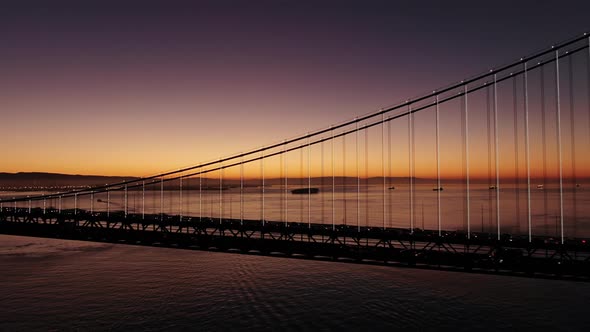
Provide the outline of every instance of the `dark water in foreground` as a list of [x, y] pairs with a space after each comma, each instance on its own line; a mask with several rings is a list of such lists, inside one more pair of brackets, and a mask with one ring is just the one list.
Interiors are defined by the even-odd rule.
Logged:
[[0, 331], [29, 330], [218, 330], [400, 330], [415, 331], [445, 330], [462, 331], [485, 330], [572, 331], [587, 329], [590, 325], [590, 284], [571, 282], [407, 269], [244, 255], [7, 236], [0, 236]]

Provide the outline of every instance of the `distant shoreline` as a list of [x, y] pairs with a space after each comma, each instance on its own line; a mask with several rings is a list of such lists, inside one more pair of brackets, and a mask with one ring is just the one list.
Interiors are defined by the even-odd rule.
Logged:
[[[64, 191], [82, 189], [140, 179], [136, 177], [102, 176], [98, 175], [76, 175], [52, 173], [41, 173], [37, 172], [23, 173], [0, 173], [0, 191]], [[290, 188], [307, 185], [309, 180], [315, 186], [335, 184], [336, 186], [349, 185], [357, 185], [359, 179], [349, 176], [326, 176], [322, 177], [290, 177], [286, 179]], [[219, 190], [219, 178], [215, 177], [204, 178], [190, 177], [184, 178], [183, 187], [188, 190], [198, 190], [200, 181], [201, 190]], [[410, 178], [406, 177], [378, 177], [360, 178], [361, 185], [384, 185], [388, 187], [395, 186], [403, 186], [410, 182]], [[260, 178], [248, 178], [242, 179], [229, 177], [223, 179], [222, 189], [228, 189], [235, 187], [259, 187], [263, 184]], [[527, 178], [504, 177], [499, 179], [500, 184], [514, 184], [518, 183], [526, 188]], [[531, 178], [531, 187], [535, 187], [540, 184], [555, 184], [559, 182], [559, 178]], [[495, 185], [495, 178], [470, 178], [470, 185]], [[264, 178], [265, 187], [272, 186], [282, 186], [285, 182], [285, 178]], [[590, 178], [579, 178], [574, 182], [569, 178], [563, 178], [564, 186], [590, 183]], [[466, 184], [466, 178], [441, 178], [441, 184]], [[413, 181], [415, 185], [429, 184], [436, 185], [436, 178], [423, 178], [415, 177]], [[164, 189], [177, 188], [180, 184], [178, 179], [164, 180]], [[146, 190], [160, 189], [160, 180], [154, 178], [154, 182], [150, 182], [145, 185]]]

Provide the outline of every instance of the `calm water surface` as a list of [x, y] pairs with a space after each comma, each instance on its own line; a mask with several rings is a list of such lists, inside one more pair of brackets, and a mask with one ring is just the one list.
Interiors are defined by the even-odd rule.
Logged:
[[245, 330], [390, 330], [420, 331], [443, 330], [462, 331], [485, 330], [490, 331], [505, 330], [580, 331], [590, 326], [590, 284], [571, 282], [407, 269], [244, 255], [22, 237], [0, 236], [0, 304], [0, 331], [36, 330], [189, 330], [210, 331]]
[[[438, 229], [437, 208], [438, 192], [432, 190], [433, 184], [417, 184], [411, 201], [407, 184], [396, 184], [395, 190], [385, 190], [382, 185], [357, 186], [353, 185], [336, 186], [333, 193], [331, 186], [320, 186], [320, 193], [313, 195], [299, 195], [285, 194], [285, 188], [280, 186], [265, 187], [263, 200], [261, 188], [232, 188], [228, 190], [185, 190], [181, 196], [178, 190], [161, 192], [152, 186], [143, 194], [141, 190], [128, 192], [128, 212], [133, 213], [144, 213], [226, 218], [282, 221], [356, 225], [364, 226]], [[453, 231], [457, 230], [496, 233], [499, 220], [501, 232], [516, 235], [528, 235], [528, 205], [526, 185], [503, 184], [499, 193], [481, 184], [474, 184], [470, 191], [470, 203], [467, 209], [465, 187], [460, 184], [444, 184], [444, 191], [440, 192], [441, 208], [441, 229]], [[532, 189], [531, 194], [531, 228], [533, 236], [560, 236], [560, 202], [559, 187], [549, 183], [544, 190]], [[564, 236], [569, 238], [590, 237], [590, 183], [583, 183], [580, 188], [565, 187], [563, 192], [564, 204], [563, 208]], [[106, 193], [80, 197], [76, 202], [72, 197], [61, 202], [62, 208], [79, 208], [97, 211], [106, 211], [108, 199], [110, 211], [123, 211], [125, 199], [124, 191], [112, 191], [108, 197]], [[0, 198], [17, 196], [38, 195], [43, 193], [0, 192]], [[51, 199], [46, 202], [47, 207], [58, 208], [58, 199]], [[43, 207], [43, 200], [30, 203], [32, 207]], [[28, 207], [28, 201], [16, 205], [24, 208]], [[499, 206], [499, 219], [496, 214]], [[294, 183], [290, 189], [297, 187]]]

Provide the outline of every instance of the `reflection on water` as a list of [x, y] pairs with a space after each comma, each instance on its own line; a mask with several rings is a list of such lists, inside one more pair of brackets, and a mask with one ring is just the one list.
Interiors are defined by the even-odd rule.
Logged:
[[0, 302], [0, 331], [29, 330], [220, 330], [368, 330], [443, 330], [464, 331], [531, 330], [554, 331], [581, 330], [590, 324], [587, 306], [590, 284], [570, 282], [421, 270], [280, 258], [119, 245], [6, 236], [0, 236]]

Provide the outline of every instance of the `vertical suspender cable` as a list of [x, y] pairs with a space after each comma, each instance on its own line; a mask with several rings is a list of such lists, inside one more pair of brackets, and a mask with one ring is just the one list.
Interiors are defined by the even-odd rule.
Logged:
[[243, 198], [244, 190], [244, 172], [243, 153], [240, 159], [240, 225], [243, 225], [244, 215], [244, 209], [243, 211], [244, 205], [244, 196]]
[[224, 171], [223, 165], [220, 160], [219, 179], [219, 224], [222, 224], [223, 214], [223, 169]]
[[559, 165], [559, 177], [560, 219], [560, 232], [561, 244], [565, 243], [564, 242], [564, 227], [563, 204], [563, 178], [562, 155], [561, 125], [561, 118], [560, 95], [560, 84], [559, 80], [560, 76], [559, 69], [559, 52], [557, 49], [555, 54], [556, 64], [556, 97], [557, 119], [557, 138]]
[[[546, 135], [547, 127], [545, 121], [545, 67], [541, 66], [541, 131], [541, 136], [543, 147], [543, 186], [547, 186], [547, 133]], [[543, 187], [543, 215], [545, 230], [545, 235], [549, 235], [549, 229], [547, 209], [548, 203], [548, 199], [547, 188]]]
[[[301, 189], [303, 186], [304, 177], [303, 168], [303, 146], [300, 146], [299, 149], [300, 158], [299, 179], [299, 185]], [[300, 214], [299, 218], [299, 222], [303, 223], [304, 219], [304, 212], [303, 203], [304, 205], [303, 199], [300, 199], [299, 210]]]
[[500, 205], [499, 170], [499, 151], [498, 128], [498, 116], [497, 93], [497, 76], [498, 75], [494, 74], [494, 134], [495, 142], [494, 146], [495, 156], [496, 190], [496, 212], [497, 234], [497, 239], [500, 240], [501, 231], [500, 220]]
[[368, 227], [369, 225], [369, 213], [370, 209], [369, 198], [369, 130], [367, 127], [364, 131], [364, 172], [364, 212], [365, 226]]
[[145, 219], [145, 181], [142, 181], [142, 219]]
[[413, 227], [412, 228], [412, 233], [415, 226], [416, 220], [416, 210], [415, 206], [416, 198], [416, 173], [415, 169], [416, 163], [415, 158], [416, 160], [416, 150], [415, 145], [416, 147], [415, 132], [415, 120], [412, 112], [411, 130], [412, 142], [412, 179], [412, 223]]
[[409, 158], [408, 159], [409, 163], [408, 168], [409, 166], [409, 192], [410, 222], [410, 232], [413, 233], [414, 224], [413, 215], [413, 162], [412, 164], [413, 157], [412, 148], [413, 144], [412, 139], [412, 112], [411, 107], [412, 106], [408, 105], [408, 154]]
[[[285, 226], [287, 226], [288, 220], [288, 199], [289, 201], [288, 192], [288, 160], [286, 152], [284, 152], [285, 154], [285, 165], [284, 163], [285, 171], [284, 187], [285, 197]], [[286, 151], [286, 143], [284, 146], [284, 151]]]
[[574, 76], [573, 63], [574, 59], [572, 55], [570, 55], [568, 63], [569, 67], [569, 93], [570, 115], [570, 130], [571, 152], [571, 183], [573, 199], [573, 206], [572, 210], [573, 214], [573, 228], [572, 232], [573, 237], [577, 237], [577, 193], [576, 189], [577, 179], [576, 158], [575, 129], [575, 111], [574, 88]]
[[470, 212], [470, 174], [469, 143], [469, 127], [468, 108], [468, 104], [467, 85], [464, 85], [464, 91], [463, 93], [465, 126], [464, 130], [465, 134], [464, 140], [465, 148], [465, 154], [466, 176], [466, 203], [467, 217], [466, 215], [467, 223], [467, 236], [469, 240], [471, 237]]
[[436, 159], [437, 181], [437, 223], [438, 235], [440, 236], [442, 235], [441, 222], [441, 212], [440, 195], [441, 191], [440, 170], [440, 158], [439, 125], [439, 96], [437, 95], [435, 100], [436, 126]]
[[365, 223], [368, 228], [369, 224], [369, 165], [369, 129], [364, 129], [365, 136], [364, 140], [365, 146], [364, 150], [365, 152], [365, 188]]
[[332, 171], [331, 169], [332, 177], [332, 209], [332, 230], [335, 230], [335, 163], [334, 138], [334, 134], [332, 126], [330, 129], [331, 135], [331, 165]]
[[308, 154], [307, 159], [308, 186], [308, 228], [311, 228], [311, 147], [310, 136], [308, 136], [308, 143], [307, 150]]
[[183, 213], [183, 179], [182, 175], [179, 179], [179, 220], [182, 221]]
[[325, 198], [324, 194], [325, 184], [324, 175], [325, 177], [324, 168], [325, 161], [324, 148], [324, 140], [322, 140], [321, 145], [321, 173], [320, 177], [321, 185], [321, 191], [322, 191], [320, 195], [321, 203], [321, 223], [324, 224], [325, 220]]
[[517, 86], [517, 82], [516, 77], [513, 77], [513, 121], [514, 153], [514, 172], [515, 180], [516, 212], [516, 219], [517, 225], [519, 232], [521, 231], [520, 200], [520, 183], [519, 160], [518, 120], [518, 109]]
[[261, 176], [262, 180], [261, 197], [261, 216], [263, 227], [265, 224], [265, 184], [264, 163], [264, 159], [265, 161], [264, 154], [264, 149], [262, 149], [261, 154], [261, 161], [260, 159], [261, 165]]
[[383, 186], [382, 191], [382, 213], [383, 229], [387, 228], [386, 227], [386, 213], [387, 215], [386, 206], [386, 186], [385, 163], [385, 144], [384, 139], [385, 133], [384, 135], [385, 127], [385, 114], [382, 114], [381, 125], [381, 162]]
[[526, 161], [527, 183], [527, 212], [528, 234], [528, 238], [529, 242], [532, 242], [532, 226], [531, 203], [531, 192], [530, 169], [530, 157], [529, 134], [529, 115], [528, 92], [528, 78], [527, 63], [524, 63], [524, 96], [525, 118], [525, 143]]
[[[192, 216], [191, 203], [191, 180], [190, 175], [189, 175], [186, 180], [186, 186], [185, 184], [186, 190], [185, 197], [184, 201], [186, 206], [185, 210], [185, 215], [188, 217]], [[188, 228], [187, 226], [187, 232], [190, 232]]]
[[202, 170], [203, 169], [199, 168], [199, 221], [202, 221]]
[[127, 218], [128, 210], [128, 198], [127, 183], [124, 187], [124, 214], [125, 218]]
[[279, 198], [280, 220], [284, 220], [284, 206], [285, 192], [283, 186], [282, 188], [283, 183], [284, 173], [284, 149], [279, 155], [280, 159], [279, 160], [279, 181], [280, 189]]
[[346, 174], [346, 135], [342, 135], [342, 141], [343, 157], [342, 155], [343, 161], [343, 165], [342, 163], [343, 171], [342, 177], [343, 179], [343, 193], [342, 191], [343, 199], [343, 224], [347, 226], [347, 210], [346, 189], [346, 181], [347, 183]]
[[[388, 116], [387, 124], [388, 126], [388, 141], [387, 145], [388, 153], [388, 164], [389, 190], [390, 190], [394, 189], [392, 185], [392, 163], [391, 140], [391, 121]], [[392, 227], [392, 222], [393, 212], [392, 205], [393, 195], [389, 193], [389, 223], [388, 227]]]
[[163, 186], [164, 180], [163, 176], [162, 178], [161, 176], [160, 196], [160, 220], [163, 221], [163, 211], [164, 197], [164, 193], [163, 189], [164, 185]]
[[[466, 133], [466, 125], [464, 95], [464, 91], [461, 91], [456, 94], [461, 97], [459, 101], [460, 132], [461, 138], [461, 178], [462, 180], [467, 178], [467, 156]], [[461, 182], [461, 191], [465, 199], [461, 199], [462, 225], [462, 230], [467, 232], [468, 226], [468, 218], [467, 214], [468, 210], [467, 206], [467, 192], [466, 179], [465, 182]]]
[[491, 189], [493, 188], [492, 183], [492, 153], [491, 149], [492, 145], [491, 140], [491, 126], [490, 122], [491, 112], [490, 106], [491, 102], [490, 97], [490, 88], [489, 85], [486, 89], [486, 117], [487, 133], [488, 155], [487, 162], [488, 160], [488, 185], [490, 190], [488, 190], [488, 220], [489, 226], [488, 231], [491, 235], [492, 231], [492, 197], [492, 193]]
[[355, 130], [356, 137], [355, 141], [356, 155], [355, 157], [356, 161], [356, 174], [357, 180], [356, 201], [356, 207], [357, 231], [360, 232], [360, 180], [359, 161], [360, 157], [359, 152], [359, 135], [358, 122], [359, 121], [355, 122], [356, 129]]

